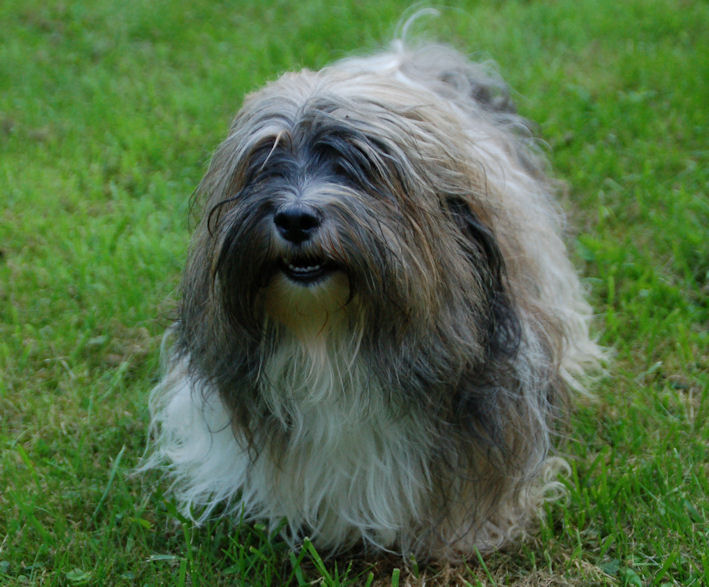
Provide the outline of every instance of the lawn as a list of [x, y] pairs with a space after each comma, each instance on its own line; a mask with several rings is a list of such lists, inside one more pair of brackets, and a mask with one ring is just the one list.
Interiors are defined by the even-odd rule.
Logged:
[[320, 67], [334, 59], [386, 45], [409, 4], [399, 0], [325, 1], [75, 1], [3, 0], [0, 11], [0, 584], [300, 584], [313, 581], [325, 584], [568, 584], [709, 585], [709, 217], [707, 140], [709, 113], [709, 3], [686, 0], [465, 1], [443, 11], [441, 18], [417, 22], [413, 31], [451, 42], [474, 57], [494, 59], [514, 90], [521, 113], [537, 122], [556, 173], [570, 186], [562, 202], [570, 219], [569, 246], [587, 284], [597, 316], [595, 331], [614, 355], [607, 374], [594, 388], [595, 399], [580, 400], [560, 449], [573, 463], [566, 502], [549, 505], [546, 523], [520, 546], [457, 566], [438, 567], [390, 558], [323, 559], [309, 543], [294, 553], [260, 527], [217, 522], [196, 528], [178, 515], [160, 480], [129, 477], [145, 448], [148, 394], [158, 377], [160, 338], [172, 315], [189, 236], [189, 197], [245, 93], [289, 69]]

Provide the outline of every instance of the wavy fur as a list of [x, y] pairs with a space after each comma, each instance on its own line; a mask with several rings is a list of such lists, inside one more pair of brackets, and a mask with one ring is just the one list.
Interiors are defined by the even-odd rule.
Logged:
[[360, 544], [425, 557], [453, 559], [495, 549], [520, 536], [545, 499], [559, 492], [555, 474], [567, 465], [550, 454], [553, 423], [565, 410], [567, 389], [581, 390], [584, 375], [602, 355], [587, 333], [591, 312], [562, 240], [562, 217], [553, 200], [555, 187], [523, 119], [515, 114], [504, 83], [488, 69], [443, 46], [429, 45], [411, 51], [398, 42], [389, 53], [342, 61], [319, 72], [288, 74], [247, 98], [197, 191], [205, 211], [194, 237], [184, 279], [180, 318], [172, 329], [164, 378], [150, 396], [154, 445], [144, 468], [166, 468], [183, 509], [203, 520], [216, 510], [237, 517], [266, 520], [273, 529], [287, 519], [283, 534], [295, 544], [306, 534], [320, 547], [334, 551]]

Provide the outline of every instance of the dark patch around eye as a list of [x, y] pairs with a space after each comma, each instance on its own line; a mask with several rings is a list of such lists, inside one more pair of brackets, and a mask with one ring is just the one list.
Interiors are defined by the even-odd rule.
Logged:
[[296, 165], [293, 155], [279, 146], [270, 145], [260, 148], [249, 157], [244, 175], [244, 183], [247, 185], [254, 182], [258, 182], [276, 177], [284, 177], [291, 176]]
[[383, 148], [360, 133], [353, 133], [350, 129], [342, 130], [330, 130], [315, 138], [312, 149], [313, 153], [312, 162], [321, 169], [327, 169], [340, 180], [372, 195], [382, 195], [384, 189], [389, 183], [390, 172], [386, 162], [387, 158]]

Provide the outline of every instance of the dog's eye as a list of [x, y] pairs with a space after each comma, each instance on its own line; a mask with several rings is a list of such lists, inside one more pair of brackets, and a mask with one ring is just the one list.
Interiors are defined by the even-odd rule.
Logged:
[[245, 179], [247, 184], [275, 178], [280, 178], [287, 177], [292, 174], [295, 164], [293, 157], [279, 149], [275, 149], [271, 146], [267, 146], [254, 151], [249, 158], [245, 175]]
[[313, 160], [316, 167], [320, 170], [326, 170], [334, 180], [361, 192], [379, 196], [383, 195], [383, 189], [389, 184], [387, 179], [388, 173], [385, 151], [371, 140], [363, 136], [348, 134], [332, 134], [322, 138], [315, 143]]

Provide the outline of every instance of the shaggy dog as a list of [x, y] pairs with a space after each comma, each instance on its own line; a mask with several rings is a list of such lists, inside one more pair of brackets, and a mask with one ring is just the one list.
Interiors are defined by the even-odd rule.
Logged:
[[455, 559], [494, 549], [518, 537], [558, 485], [555, 476], [564, 461], [549, 454], [553, 423], [565, 411], [567, 390], [580, 389], [584, 374], [601, 355], [588, 333], [590, 310], [561, 238], [562, 217], [553, 200], [555, 190], [524, 120], [515, 113], [504, 84], [493, 73], [446, 46], [430, 45], [411, 50], [398, 42], [390, 52], [341, 61], [318, 72], [289, 73], [246, 99], [196, 192], [204, 212], [193, 239], [183, 282], [179, 317], [166, 340], [164, 377], [150, 396], [154, 443], [146, 468], [166, 468], [183, 509], [201, 521], [216, 512], [238, 519], [262, 519], [293, 543], [309, 535], [316, 546], [330, 552], [358, 544], [425, 558]]

